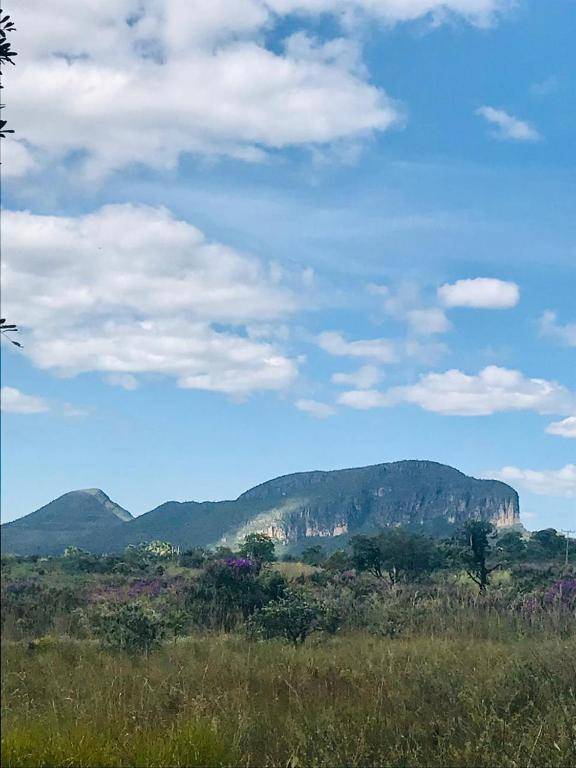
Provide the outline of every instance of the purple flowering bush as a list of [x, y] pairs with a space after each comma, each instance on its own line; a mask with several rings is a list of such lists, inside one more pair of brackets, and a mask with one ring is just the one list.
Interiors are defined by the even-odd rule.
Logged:
[[544, 595], [544, 603], [548, 605], [552, 604], [570, 609], [576, 609], [576, 578], [572, 577], [570, 578], [564, 578], [557, 581], [548, 588]]

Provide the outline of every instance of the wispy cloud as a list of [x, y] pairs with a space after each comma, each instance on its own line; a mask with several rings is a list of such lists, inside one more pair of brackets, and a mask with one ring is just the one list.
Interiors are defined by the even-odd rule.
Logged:
[[4, 386], [0, 391], [1, 410], [5, 412], [21, 414], [27, 415], [48, 412], [51, 408], [43, 398], [26, 394], [14, 387]]
[[313, 416], [319, 419], [325, 419], [335, 414], [336, 410], [328, 404], [312, 399], [300, 399], [295, 402], [296, 408]]
[[327, 331], [320, 334], [317, 339], [318, 346], [329, 354], [336, 356], [345, 356], [370, 359], [383, 363], [391, 363], [397, 361], [397, 355], [394, 342], [392, 340], [383, 338], [348, 341], [342, 333], [334, 331]]
[[550, 338], [558, 343], [573, 347], [576, 347], [576, 323], [572, 323], [562, 324], [557, 322], [557, 315], [554, 311], [547, 310], [542, 315], [539, 321], [540, 332], [541, 336]]
[[495, 108], [490, 106], [482, 106], [476, 110], [476, 114], [482, 117], [496, 129], [491, 132], [492, 136], [498, 139], [515, 141], [534, 142], [541, 139], [539, 132], [529, 123], [515, 117], [504, 110]]
[[333, 383], [341, 385], [350, 386], [360, 389], [369, 389], [375, 386], [382, 378], [382, 373], [378, 367], [371, 365], [366, 365], [361, 367], [357, 370], [349, 373], [338, 372], [332, 375], [331, 379]]
[[513, 466], [506, 466], [499, 470], [485, 473], [486, 477], [498, 479], [508, 483], [515, 484], [533, 493], [540, 495], [572, 498], [576, 497], [576, 464], [568, 464], [558, 470], [541, 470], [523, 469]]

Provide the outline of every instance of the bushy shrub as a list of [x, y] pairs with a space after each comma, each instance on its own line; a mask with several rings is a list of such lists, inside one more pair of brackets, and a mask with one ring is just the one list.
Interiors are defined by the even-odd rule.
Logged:
[[131, 603], [120, 605], [106, 606], [93, 614], [92, 621], [93, 631], [103, 644], [113, 649], [131, 652], [142, 651], [146, 652], [158, 646], [163, 638], [165, 629], [164, 624], [157, 614], [138, 603]]
[[178, 564], [182, 567], [197, 569], [203, 566], [208, 556], [205, 549], [197, 547], [185, 551], [181, 553], [178, 560]]
[[292, 592], [287, 592], [286, 596], [275, 602], [271, 602], [265, 606], [252, 617], [249, 623], [249, 631], [252, 635], [266, 639], [281, 638], [288, 640], [295, 644], [303, 643], [311, 632], [319, 625], [320, 613], [317, 606], [302, 595]]

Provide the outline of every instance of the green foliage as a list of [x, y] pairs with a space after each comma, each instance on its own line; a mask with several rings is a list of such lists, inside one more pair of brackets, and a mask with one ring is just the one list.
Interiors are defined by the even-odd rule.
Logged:
[[64, 552], [62, 561], [63, 569], [71, 573], [96, 572], [100, 569], [101, 558], [77, 547], [67, 547]]
[[496, 550], [504, 561], [508, 563], [512, 563], [520, 561], [526, 556], [527, 546], [520, 531], [509, 531], [498, 537], [496, 544]]
[[383, 574], [383, 567], [382, 556], [377, 538], [364, 535], [357, 535], [351, 538], [350, 545], [352, 550], [351, 561], [355, 569], [360, 572], [367, 571], [380, 579]]
[[108, 606], [94, 613], [92, 619], [94, 632], [104, 645], [113, 649], [130, 652], [143, 651], [147, 652], [154, 648], [159, 646], [164, 634], [164, 625], [160, 618], [152, 611], [137, 603], [130, 603], [121, 605]]
[[566, 537], [560, 534], [553, 528], [549, 528], [538, 531], [532, 533], [527, 545], [527, 555], [529, 559], [537, 560], [541, 561], [546, 560], [561, 560], [565, 557], [566, 547]]
[[326, 559], [326, 555], [321, 545], [313, 545], [303, 550], [301, 556], [301, 561], [309, 565], [316, 566], [321, 566]]
[[304, 596], [294, 592], [287, 592], [284, 597], [277, 601], [270, 603], [252, 617], [248, 627], [251, 633], [266, 639], [281, 638], [288, 640], [295, 644], [303, 643], [314, 628], [318, 627], [320, 616], [319, 608], [311, 602]]
[[354, 566], [349, 555], [342, 550], [336, 550], [324, 561], [323, 568], [332, 572], [340, 572], [345, 571]]
[[178, 562], [181, 567], [192, 568], [201, 568], [205, 562], [208, 556], [207, 552], [204, 548], [196, 547], [187, 550], [179, 555]]
[[479, 520], [468, 520], [455, 537], [453, 553], [455, 561], [460, 563], [468, 575], [478, 586], [481, 593], [485, 592], [490, 580], [490, 573], [497, 568], [499, 564], [489, 567], [487, 563], [491, 550], [491, 543], [495, 537], [496, 529], [490, 522]]
[[352, 563], [359, 572], [366, 571], [380, 578], [386, 571], [392, 584], [405, 577], [417, 578], [434, 568], [436, 545], [429, 539], [402, 529], [392, 529], [374, 537], [362, 536], [356, 536], [351, 539], [352, 555]]
[[177, 550], [171, 543], [159, 540], [156, 540], [140, 545], [143, 551], [159, 559], [169, 559], [177, 555]]
[[247, 535], [239, 551], [241, 555], [247, 558], [251, 558], [259, 563], [272, 562], [275, 560], [275, 547], [274, 543], [270, 537], [261, 533], [253, 533]]

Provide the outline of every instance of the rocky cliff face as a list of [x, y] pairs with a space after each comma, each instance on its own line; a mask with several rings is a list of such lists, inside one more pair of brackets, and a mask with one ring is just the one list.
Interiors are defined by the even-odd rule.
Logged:
[[316, 471], [289, 475], [272, 480], [249, 490], [232, 502], [169, 502], [135, 519], [99, 491], [85, 491], [68, 494], [26, 517], [2, 527], [2, 547], [4, 552], [33, 553], [56, 553], [73, 544], [92, 551], [109, 552], [121, 550], [128, 544], [160, 539], [181, 547], [225, 545], [234, 546], [249, 533], [266, 532], [281, 546], [303, 545], [310, 540], [341, 540], [354, 533], [371, 533], [389, 526], [406, 526], [430, 535], [446, 535], [467, 519], [476, 518], [490, 521], [500, 527], [519, 524], [519, 497], [513, 488], [499, 481], [473, 479], [448, 466], [429, 461], [401, 461], [367, 467], [326, 472]]
[[239, 502], [264, 502], [269, 508], [242, 526], [231, 536], [229, 531], [224, 539], [231, 543], [249, 532], [261, 531], [284, 543], [295, 543], [307, 538], [332, 537], [363, 531], [370, 531], [389, 526], [408, 526], [432, 533], [440, 533], [471, 518], [489, 520], [499, 527], [511, 526], [519, 522], [519, 500], [515, 490], [501, 482], [471, 478], [448, 466], [426, 461], [403, 461], [356, 469], [295, 474], [273, 480], [251, 489], [238, 498]]

